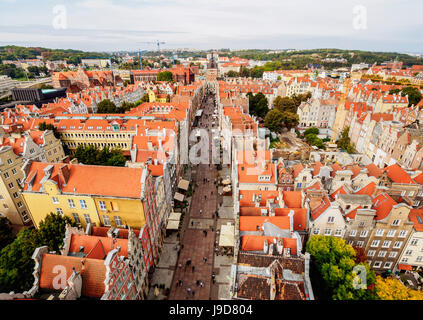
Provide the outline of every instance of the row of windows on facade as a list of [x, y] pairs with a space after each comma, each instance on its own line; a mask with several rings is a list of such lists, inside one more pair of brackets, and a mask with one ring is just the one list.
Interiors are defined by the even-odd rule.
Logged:
[[[129, 134], [93, 134], [89, 133], [85, 134], [77, 133], [62, 133], [62, 137], [69, 138], [77, 138], [75, 137], [82, 138], [111, 138], [116, 139], [118, 138], [125, 139], [129, 138], [133, 135]], [[67, 127], [61, 127], [61, 129], [65, 129]], [[106, 127], [109, 129], [110, 129], [110, 127]], [[70, 127], [71, 129], [73, 128], [71, 127]], [[133, 128], [132, 126], [131, 129]]]
[[[392, 226], [399, 226], [401, 222], [401, 220], [400, 219], [396, 219], [392, 221]], [[379, 228], [376, 235], [378, 236], [382, 236], [384, 232], [384, 230]], [[328, 219], [328, 223], [334, 223], [335, 217], [331, 216], [329, 216]], [[359, 225], [359, 227], [363, 227], [365, 226], [365, 222], [360, 222]], [[350, 207], [350, 205], [348, 205], [347, 204], [346, 209], [349, 209]], [[394, 235], [395, 233], [395, 231], [394, 230], [390, 230], [389, 232], [393, 232]], [[364, 206], [365, 208], [367, 207], [365, 206]], [[419, 216], [418, 218], [420, 218]]]
[[[404, 230], [401, 230], [398, 237], [403, 238], [405, 238], [408, 232], [408, 231]], [[329, 236], [332, 234], [332, 229], [328, 228], [327, 227], [324, 231], [324, 235]], [[394, 237], [396, 232], [396, 230], [389, 230], [387, 234], [387, 237]], [[367, 237], [368, 233], [368, 231], [363, 229], [360, 233], [360, 237]], [[378, 229], [376, 233], [376, 236], [383, 236], [384, 232], [384, 230], [382, 229]], [[334, 235], [337, 236], [341, 236], [342, 234], [342, 229], [336, 229]], [[350, 237], [355, 237], [357, 234], [357, 230], [351, 230], [349, 234]], [[313, 234], [318, 235], [320, 234], [320, 229], [316, 227], [313, 231]], [[381, 241], [379, 240], [374, 240], [373, 242], [377, 241]]]
[[[108, 227], [111, 226], [111, 222], [109, 217], [106, 215], [102, 215], [103, 221], [104, 226]], [[116, 226], [124, 226], [122, 222], [122, 220], [120, 216], [114, 216], [114, 221]], [[76, 213], [72, 213], [72, 216], [76, 224], [81, 224], [81, 220], [78, 214]], [[91, 218], [89, 214], [83, 214], [83, 216], [84, 220], [87, 225], [92, 222]], [[63, 216], [63, 212], [61, 208], [56, 208], [57, 213]]]
[[116, 147], [116, 146], [128, 148], [128, 144], [126, 143], [95, 143], [77, 142], [78, 143], [72, 142], [65, 142], [66, 145], [72, 147], [76, 147], [82, 145], [86, 145], [103, 146], [109, 146]]
[[[98, 202], [100, 209], [100, 210], [107, 211], [106, 201], [98, 201]], [[81, 209], [88, 209], [88, 207], [86, 201], [82, 199], [79, 200]], [[119, 211], [117, 203], [111, 201], [110, 204], [112, 208], [112, 211]], [[70, 209], [75, 208], [75, 204], [73, 200], [74, 199], [67, 199], [68, 204]], [[52, 200], [53, 204], [59, 204], [59, 199], [56, 197], [52, 197]]]

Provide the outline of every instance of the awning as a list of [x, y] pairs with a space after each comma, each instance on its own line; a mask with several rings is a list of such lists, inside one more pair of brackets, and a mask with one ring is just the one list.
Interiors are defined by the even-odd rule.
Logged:
[[178, 230], [179, 226], [179, 221], [171, 220], [169, 220], [167, 226], [166, 230]]
[[181, 213], [179, 212], [171, 212], [169, 216], [169, 217], [168, 221], [169, 220], [179, 221], [181, 216]]
[[231, 187], [229, 186], [227, 186], [223, 188], [223, 192], [228, 193], [226, 192], [231, 192]]
[[400, 270], [411, 271], [412, 271], [412, 267], [411, 265], [403, 264], [399, 264], [398, 267]]
[[219, 246], [226, 247], [233, 247], [234, 245], [234, 226], [229, 223], [225, 225], [222, 225], [221, 227], [219, 241]]
[[189, 181], [182, 179], [179, 181], [178, 188], [185, 190], [188, 190], [189, 186]]
[[180, 193], [176, 192], [174, 198], [175, 200], [180, 201], [182, 202], [184, 199], [184, 195]]

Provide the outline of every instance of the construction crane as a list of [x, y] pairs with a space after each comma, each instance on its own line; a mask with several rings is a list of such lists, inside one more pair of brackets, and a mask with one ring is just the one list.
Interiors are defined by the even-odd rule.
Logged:
[[142, 53], [144, 53], [148, 51], [149, 50], [141, 50], [140, 48], [139, 53], [139, 59], [140, 69], [143, 70], [142, 59]]
[[154, 42], [137, 42], [139, 43], [146, 44], [150, 44], [157, 45], [157, 50], [159, 58], [159, 63], [161, 68], [160, 52], [160, 45], [164, 44], [167, 42], [162, 42], [158, 40]]

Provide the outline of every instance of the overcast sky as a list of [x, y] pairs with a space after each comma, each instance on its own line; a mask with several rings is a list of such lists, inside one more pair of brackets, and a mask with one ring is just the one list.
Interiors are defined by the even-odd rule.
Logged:
[[[295, 48], [299, 49], [324, 48], [358, 49], [378, 51], [416, 52], [423, 53], [423, 0], [288, 0], [86, 0], [0, 0], [0, 45], [10, 44], [56, 48], [69, 48], [86, 50], [111, 51], [118, 50], [155, 49], [153, 45], [142, 43], [157, 40], [166, 42], [162, 48], [183, 48], [216, 49], [221, 48], [244, 49], [250, 48], [269, 49]], [[363, 21], [363, 12], [359, 5], [363, 5], [368, 14]], [[63, 19], [63, 5], [66, 10], [66, 20]], [[357, 29], [358, 25], [367, 29]], [[63, 26], [67, 29], [57, 29]]]

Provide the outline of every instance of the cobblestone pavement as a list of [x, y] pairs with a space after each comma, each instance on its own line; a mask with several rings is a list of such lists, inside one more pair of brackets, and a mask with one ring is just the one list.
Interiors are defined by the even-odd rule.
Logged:
[[[211, 296], [211, 288], [214, 254], [216, 224], [217, 196], [217, 187], [214, 183], [218, 173], [214, 164], [199, 164], [196, 169], [196, 179], [192, 181], [194, 189], [190, 210], [187, 217], [184, 219], [183, 234], [181, 241], [182, 246], [176, 269], [173, 278], [169, 300], [182, 300], [186, 299], [197, 300], [208, 300]], [[200, 127], [210, 129], [212, 125], [212, 116], [214, 105], [213, 101], [210, 97], [205, 106], [203, 114], [200, 120]], [[197, 285], [197, 280], [203, 283], [203, 287]], [[190, 265], [186, 265], [188, 259], [192, 259]], [[178, 286], [178, 280], [182, 280], [182, 286]], [[211, 158], [211, 146], [210, 148], [210, 160]], [[192, 293], [187, 293], [189, 289]], [[202, 260], [206, 257], [206, 261]]]

